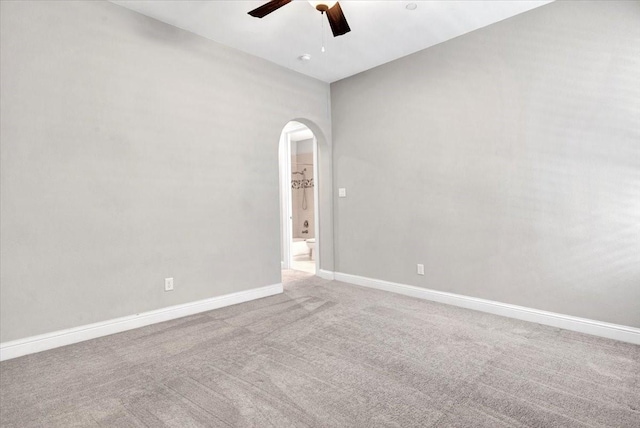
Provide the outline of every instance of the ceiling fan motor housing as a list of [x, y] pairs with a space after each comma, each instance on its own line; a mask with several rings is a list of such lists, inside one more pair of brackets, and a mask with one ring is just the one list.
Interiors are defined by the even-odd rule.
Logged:
[[334, 6], [337, 2], [338, 1], [309, 1], [310, 4], [317, 10], [324, 14], [326, 12]]

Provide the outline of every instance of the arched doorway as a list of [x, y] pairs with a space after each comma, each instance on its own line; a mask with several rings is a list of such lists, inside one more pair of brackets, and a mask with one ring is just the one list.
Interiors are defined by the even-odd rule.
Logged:
[[321, 246], [319, 216], [318, 140], [315, 134], [308, 126], [298, 121], [289, 121], [283, 129], [280, 140], [279, 155], [281, 218], [281, 259], [282, 269], [291, 269], [314, 274], [318, 273], [320, 269]]

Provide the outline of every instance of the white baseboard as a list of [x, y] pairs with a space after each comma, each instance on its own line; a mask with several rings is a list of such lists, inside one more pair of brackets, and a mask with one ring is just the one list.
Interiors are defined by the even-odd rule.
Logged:
[[253, 300], [278, 294], [283, 292], [283, 285], [280, 283], [271, 285], [224, 295], [138, 314], [53, 332], [12, 341], [0, 343], [0, 361], [6, 360], [63, 346], [113, 334], [198, 313], [233, 305]]
[[550, 312], [488, 300], [434, 290], [408, 285], [369, 278], [344, 273], [334, 272], [335, 280], [343, 282], [405, 295], [493, 314], [560, 328], [640, 345], [640, 329], [632, 327], [614, 324]]
[[330, 280], [334, 280], [334, 272], [320, 269], [318, 269], [316, 273], [317, 276], [324, 279]]

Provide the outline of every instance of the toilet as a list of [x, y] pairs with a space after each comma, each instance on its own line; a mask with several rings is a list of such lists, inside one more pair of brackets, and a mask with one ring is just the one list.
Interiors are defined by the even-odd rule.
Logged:
[[310, 256], [311, 260], [314, 260], [313, 253], [313, 251], [315, 247], [315, 238], [310, 238], [312, 239], [307, 239], [305, 240], [306, 244], [310, 250]]

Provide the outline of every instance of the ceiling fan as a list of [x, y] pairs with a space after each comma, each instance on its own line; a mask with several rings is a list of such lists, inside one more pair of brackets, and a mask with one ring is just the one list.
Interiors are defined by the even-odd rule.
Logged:
[[[339, 36], [351, 31], [339, 3], [336, 1], [309, 1], [316, 9], [327, 16], [334, 37]], [[267, 3], [247, 13], [253, 17], [262, 18], [283, 6], [291, 2], [293, 0], [272, 0]]]

